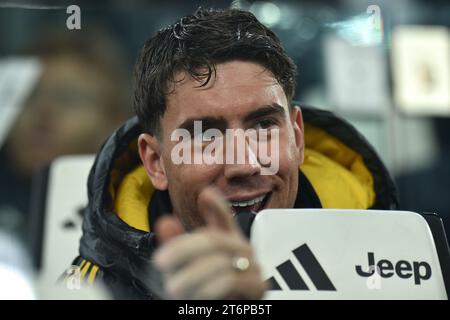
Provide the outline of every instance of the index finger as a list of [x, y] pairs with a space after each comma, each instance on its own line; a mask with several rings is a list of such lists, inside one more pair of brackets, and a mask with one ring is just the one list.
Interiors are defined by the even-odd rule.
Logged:
[[213, 187], [208, 187], [200, 193], [198, 200], [198, 206], [199, 210], [203, 217], [206, 222], [206, 226], [215, 227], [223, 231], [228, 232], [234, 232], [239, 231], [233, 217], [231, 209], [227, 203], [224, 197], [220, 191]]

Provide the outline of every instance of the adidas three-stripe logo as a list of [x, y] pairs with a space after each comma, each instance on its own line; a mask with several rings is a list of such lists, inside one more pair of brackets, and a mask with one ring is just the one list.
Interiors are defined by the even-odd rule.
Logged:
[[[336, 289], [320, 264], [306, 243], [293, 250], [294, 255], [305, 271], [316, 288], [317, 290], [324, 291], [336, 291]], [[290, 259], [277, 266], [276, 268], [281, 276], [288, 286], [290, 290], [310, 290]], [[274, 277], [270, 277], [267, 281], [271, 290], [282, 290], [280, 286]]]

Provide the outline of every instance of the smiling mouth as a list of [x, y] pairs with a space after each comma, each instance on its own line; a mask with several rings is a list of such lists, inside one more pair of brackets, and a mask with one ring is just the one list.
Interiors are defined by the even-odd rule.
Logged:
[[241, 212], [251, 212], [255, 214], [264, 209], [265, 209], [272, 192], [270, 192], [260, 196], [244, 201], [237, 201], [229, 200], [230, 204], [230, 207], [233, 214], [233, 216]]

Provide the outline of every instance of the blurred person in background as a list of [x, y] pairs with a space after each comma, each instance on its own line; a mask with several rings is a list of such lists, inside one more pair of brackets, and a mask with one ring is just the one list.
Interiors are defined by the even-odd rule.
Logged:
[[400, 204], [400, 208], [417, 212], [432, 212], [436, 213], [442, 218], [447, 236], [447, 238], [450, 234], [450, 203], [449, 199], [450, 189], [450, 118], [434, 118], [433, 120], [438, 148], [438, 154], [432, 163], [425, 168], [418, 170], [406, 173], [398, 177], [397, 184], [399, 192]]
[[57, 157], [70, 154], [84, 154], [95, 153], [107, 136], [126, 118], [129, 105], [127, 101], [128, 97], [127, 69], [120, 49], [111, 37], [99, 29], [95, 31], [91, 29], [88, 33], [82, 32], [47, 32], [36, 39], [40, 39], [23, 52], [27, 56], [37, 56], [43, 64], [43, 70], [39, 80], [24, 106], [0, 151], [0, 227], [24, 238], [27, 215], [29, 209], [31, 182], [34, 173]]

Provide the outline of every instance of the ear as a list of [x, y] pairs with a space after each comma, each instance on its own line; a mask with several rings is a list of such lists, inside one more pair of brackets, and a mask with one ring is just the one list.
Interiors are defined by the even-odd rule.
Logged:
[[157, 138], [147, 133], [139, 134], [138, 141], [138, 147], [139, 153], [141, 160], [150, 179], [154, 187], [159, 190], [167, 190], [168, 186], [168, 180], [166, 174], [162, 156], [161, 155], [161, 147], [159, 142]]
[[302, 164], [304, 159], [304, 126], [302, 114], [301, 110], [299, 106], [296, 105], [292, 107], [291, 116], [291, 121], [294, 131], [294, 135], [300, 158], [300, 164]]

